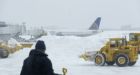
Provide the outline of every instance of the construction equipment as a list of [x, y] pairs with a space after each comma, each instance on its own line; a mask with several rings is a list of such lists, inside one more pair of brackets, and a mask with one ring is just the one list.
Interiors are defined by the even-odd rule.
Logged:
[[20, 44], [21, 44], [23, 48], [31, 48], [34, 42], [20, 42]]
[[[0, 57], [3, 58], [7, 58], [9, 55], [10, 54], [14, 53], [19, 50], [25, 48], [32, 48], [30, 47], [34, 44], [32, 43], [25, 43], [19, 44], [21, 43], [16, 43], [9, 41], [11, 42], [6, 42], [2, 41], [1, 43], [0, 41]], [[15, 41], [15, 40], [14, 39], [14, 41]]]
[[127, 66], [133, 66], [136, 62], [138, 58], [138, 47], [136, 46], [128, 45], [126, 39], [127, 38], [110, 38], [109, 42], [107, 42], [107, 44], [103, 47], [99, 50], [101, 51], [93, 52], [87, 52], [81, 55], [80, 58], [82, 58], [88, 61], [88, 60], [93, 61], [95, 62], [95, 66], [96, 65], [104, 66], [106, 62], [107, 65], [112, 65], [116, 63], [117, 65], [121, 67], [129, 65]]
[[138, 51], [140, 54], [140, 33], [130, 33], [129, 35], [129, 39], [128, 44], [133, 46], [137, 46], [138, 47]]

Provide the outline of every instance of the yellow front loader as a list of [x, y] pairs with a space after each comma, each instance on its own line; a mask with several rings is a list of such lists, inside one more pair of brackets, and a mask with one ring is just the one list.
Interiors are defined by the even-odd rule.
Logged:
[[32, 48], [30, 47], [34, 44], [32, 43], [27, 43], [29, 42], [23, 43], [20, 44], [20, 43], [13, 44], [15, 43], [8, 44], [8, 42], [0, 42], [0, 58], [7, 58], [9, 55], [10, 54], [14, 53], [19, 50], [25, 48]]
[[127, 66], [132, 66], [137, 62], [138, 56], [138, 47], [136, 46], [128, 45], [126, 39], [127, 38], [110, 38], [110, 39], [105, 46], [100, 49], [100, 50], [95, 53], [96, 52], [87, 52], [81, 55], [80, 57], [88, 61], [91, 60], [89, 61], [93, 61], [95, 62], [95, 66], [96, 65], [104, 66], [105, 64], [110, 65], [114, 65], [116, 62], [116, 66], [117, 65], [121, 67], [125, 66], [129, 65]]

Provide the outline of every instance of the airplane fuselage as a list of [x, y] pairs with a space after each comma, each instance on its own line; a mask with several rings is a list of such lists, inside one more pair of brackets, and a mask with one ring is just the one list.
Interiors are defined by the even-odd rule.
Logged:
[[96, 30], [87, 30], [83, 31], [71, 30], [62, 30], [60, 31], [49, 31], [51, 35], [62, 36], [77, 36], [84, 37], [94, 35], [102, 31]]

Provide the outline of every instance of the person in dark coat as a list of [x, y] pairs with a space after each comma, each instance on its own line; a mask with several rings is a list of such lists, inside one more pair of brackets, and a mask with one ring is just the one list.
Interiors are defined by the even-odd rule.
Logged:
[[24, 61], [20, 75], [62, 75], [60, 74], [55, 74], [53, 68], [52, 67], [52, 63], [50, 59], [49, 59], [47, 54], [45, 54], [46, 47], [44, 43], [45, 42], [40, 40], [38, 41], [37, 42], [35, 48], [36, 49], [31, 50], [29, 54], [29, 58], [28, 56]]

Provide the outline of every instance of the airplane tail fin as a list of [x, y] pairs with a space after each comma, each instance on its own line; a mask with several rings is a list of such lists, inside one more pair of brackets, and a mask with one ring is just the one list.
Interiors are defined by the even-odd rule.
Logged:
[[101, 17], [98, 17], [95, 21], [91, 26], [89, 29], [90, 30], [98, 30], [100, 25], [101, 19]]

